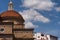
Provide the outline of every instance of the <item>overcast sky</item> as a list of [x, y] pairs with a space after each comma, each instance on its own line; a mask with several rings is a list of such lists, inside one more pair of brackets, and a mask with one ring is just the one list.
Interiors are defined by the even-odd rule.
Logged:
[[[25, 21], [25, 28], [34, 28], [35, 29], [34, 32], [41, 32], [47, 34], [53, 35], [59, 37], [59, 40], [60, 40], [60, 0], [12, 0], [13, 4], [14, 10], [20, 13], [23, 17]], [[4, 12], [2, 11], [7, 11], [8, 10], [8, 6], [9, 0], [0, 0], [0, 13]]]

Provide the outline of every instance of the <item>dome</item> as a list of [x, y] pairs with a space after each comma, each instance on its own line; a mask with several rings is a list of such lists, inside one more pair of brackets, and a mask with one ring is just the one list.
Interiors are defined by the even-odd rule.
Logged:
[[12, 17], [10, 16], [18, 17], [22, 17], [18, 12], [11, 10], [10, 10], [3, 12], [1, 15], [1, 17], [5, 17], [9, 16]]
[[1, 14], [1, 17], [14, 17], [18, 18], [22, 20], [24, 20], [22, 16], [17, 12], [13, 10], [9, 10], [4, 12]]

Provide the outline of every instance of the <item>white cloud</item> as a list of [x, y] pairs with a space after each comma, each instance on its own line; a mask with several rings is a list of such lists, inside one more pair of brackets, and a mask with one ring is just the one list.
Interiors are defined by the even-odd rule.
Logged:
[[52, 9], [53, 6], [54, 8], [55, 3], [51, 2], [51, 0], [24, 0], [23, 2], [23, 6], [35, 9], [45, 10], [49, 10], [48, 11]]
[[39, 26], [35, 25], [31, 22], [25, 22], [25, 28], [35, 28]]
[[23, 12], [19, 12], [23, 17], [25, 20], [25, 27], [28, 28], [33, 28], [37, 26], [38, 25], [35, 25], [30, 21], [34, 20], [32, 21], [37, 21], [41, 22], [46, 23], [50, 22], [50, 20], [39, 13], [33, 9], [28, 9], [30, 10], [24, 10]]
[[31, 20], [36, 21], [40, 21], [44, 23], [46, 23], [50, 22], [50, 20], [42, 15], [36, 11], [32, 9], [28, 10], [26, 10], [22, 12], [20, 12], [23, 17], [25, 20], [26, 21], [33, 21]]
[[[48, 11], [52, 9], [53, 6], [54, 8], [55, 3], [52, 3], [51, 0], [24, 0], [22, 6], [24, 7], [31, 8], [27, 10], [25, 10], [22, 12], [19, 13], [23, 16], [24, 20], [25, 18], [25, 24], [27, 28], [28, 26], [34, 28], [34, 26], [37, 26], [35, 25], [31, 22], [32, 20], [35, 21], [46, 23], [50, 22], [50, 19], [46, 18], [48, 17], [45, 17], [39, 13], [35, 10], [34, 9], [44, 10], [48, 10]], [[30, 25], [29, 26], [29, 24], [30, 24]]]
[[58, 12], [60, 12], [60, 7], [56, 7], [55, 10]]

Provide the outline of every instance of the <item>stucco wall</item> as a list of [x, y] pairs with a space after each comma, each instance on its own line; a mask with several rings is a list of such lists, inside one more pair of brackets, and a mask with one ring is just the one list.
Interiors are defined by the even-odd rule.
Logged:
[[30, 31], [15, 31], [14, 34], [16, 38], [33, 38], [33, 33]]
[[[12, 34], [12, 25], [0, 25], [0, 34]], [[1, 29], [4, 29], [2, 32]]]

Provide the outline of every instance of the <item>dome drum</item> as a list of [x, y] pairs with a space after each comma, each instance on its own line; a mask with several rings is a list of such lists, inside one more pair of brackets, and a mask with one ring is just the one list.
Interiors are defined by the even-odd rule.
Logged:
[[2, 20], [12, 20], [19, 21], [23, 21], [23, 22], [25, 21], [18, 17], [2, 17]]

